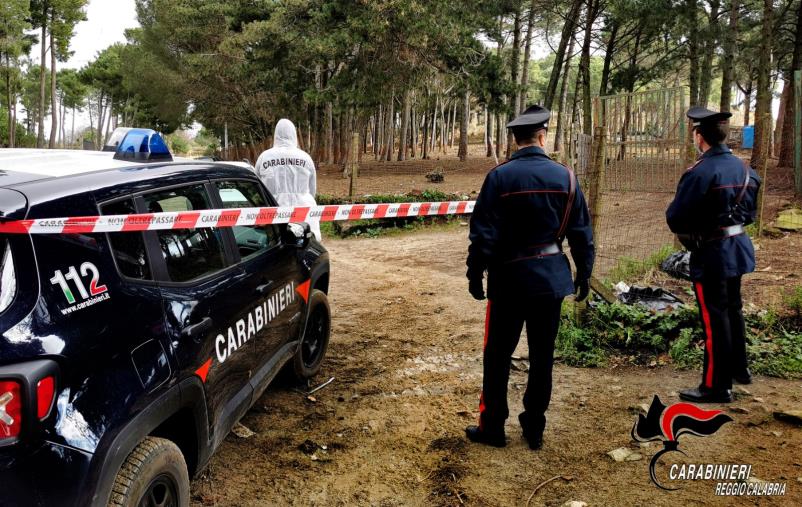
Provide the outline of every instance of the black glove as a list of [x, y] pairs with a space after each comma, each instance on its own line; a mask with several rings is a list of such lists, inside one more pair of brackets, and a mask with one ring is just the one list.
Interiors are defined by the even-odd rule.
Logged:
[[485, 294], [483, 286], [483, 279], [482, 275], [473, 275], [469, 280], [469, 291], [473, 298], [477, 300], [485, 300]]
[[581, 302], [585, 300], [589, 294], [590, 289], [589, 284], [589, 279], [585, 278], [577, 278], [574, 282], [576, 296], [574, 301]]

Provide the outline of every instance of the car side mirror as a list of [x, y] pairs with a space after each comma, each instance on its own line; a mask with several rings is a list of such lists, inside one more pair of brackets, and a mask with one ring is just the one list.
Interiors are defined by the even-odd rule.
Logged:
[[309, 224], [305, 222], [300, 222], [298, 223], [288, 223], [285, 230], [284, 239], [285, 243], [300, 248], [305, 248], [309, 243], [313, 235]]

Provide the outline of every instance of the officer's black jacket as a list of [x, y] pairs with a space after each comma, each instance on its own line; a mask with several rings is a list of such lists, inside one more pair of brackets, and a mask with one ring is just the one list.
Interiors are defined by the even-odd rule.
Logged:
[[[491, 300], [506, 297], [548, 296], [564, 297], [575, 292], [569, 262], [563, 253], [546, 256], [532, 256], [538, 247], [555, 242], [565, 211], [570, 185], [568, 168], [552, 161], [540, 147], [526, 147], [514, 153], [509, 161], [500, 165], [488, 173], [477, 200], [470, 224], [470, 244], [467, 262], [469, 279], [488, 271], [488, 296]], [[586, 279], [591, 276], [595, 253], [590, 218], [584, 196], [577, 182], [574, 200], [565, 234], [577, 269], [577, 278]]]
[[[701, 155], [696, 164], [687, 170], [680, 179], [675, 198], [665, 213], [670, 230], [678, 234], [692, 234], [708, 237], [715, 237], [722, 227], [739, 224], [747, 225], [755, 221], [757, 196], [761, 181], [756, 172], [734, 154], [724, 144], [711, 148]], [[706, 277], [729, 278], [755, 271], [755, 257], [752, 243], [748, 235], [742, 234], [733, 237], [703, 241], [701, 248], [691, 251], [691, 279], [700, 280]], [[745, 180], [746, 171], [750, 171], [749, 185], [738, 209], [732, 209]]]

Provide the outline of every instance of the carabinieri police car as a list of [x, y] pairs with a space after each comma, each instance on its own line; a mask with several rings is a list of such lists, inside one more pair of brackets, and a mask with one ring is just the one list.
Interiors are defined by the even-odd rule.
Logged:
[[[201, 470], [233, 426], [282, 369], [302, 381], [318, 373], [328, 345], [330, 327], [328, 254], [304, 224], [288, 224], [92, 233], [64, 231], [59, 234], [0, 234], [0, 505], [111, 505], [180, 506], [189, 504], [189, 478]], [[173, 160], [161, 137], [155, 132], [135, 128], [115, 135], [116, 151], [107, 153], [60, 150], [0, 150], [0, 222], [42, 218], [136, 214], [276, 206], [274, 199], [251, 170], [236, 164]]]

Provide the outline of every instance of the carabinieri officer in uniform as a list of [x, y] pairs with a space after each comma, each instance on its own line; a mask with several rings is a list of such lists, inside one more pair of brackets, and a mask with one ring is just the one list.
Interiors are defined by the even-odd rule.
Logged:
[[731, 402], [732, 379], [747, 384], [751, 382], [746, 355], [745, 326], [742, 312], [741, 277], [755, 270], [754, 246], [743, 228], [755, 220], [758, 191], [761, 181], [749, 165], [734, 155], [724, 143], [727, 137], [729, 112], [714, 112], [702, 107], [692, 107], [686, 115], [693, 121], [694, 144], [701, 154], [696, 163], [684, 173], [680, 180], [675, 198], [666, 212], [668, 225], [690, 252], [690, 273], [697, 299], [705, 338], [705, 348], [702, 381], [698, 388], [680, 391], [680, 398], [694, 402]]
[[[487, 270], [488, 299], [485, 328], [482, 388], [479, 425], [466, 428], [466, 437], [472, 441], [499, 447], [506, 446], [504, 426], [508, 416], [507, 389], [512, 356], [526, 322], [530, 364], [527, 388], [523, 399], [524, 411], [518, 416], [525, 436], [531, 449], [540, 449], [546, 421], [545, 414], [551, 398], [554, 343], [559, 327], [562, 302], [565, 296], [578, 292], [577, 301], [587, 297], [594, 258], [592, 230], [587, 206], [575, 176], [570, 169], [550, 159], [545, 153], [546, 131], [551, 112], [535, 104], [506, 126], [512, 130], [518, 149], [509, 160], [487, 173], [470, 222], [470, 243], [467, 261], [470, 292], [476, 300], [484, 300], [483, 277]], [[576, 279], [572, 281], [570, 264], [563, 251], [563, 241], [566, 237], [577, 269]]]

